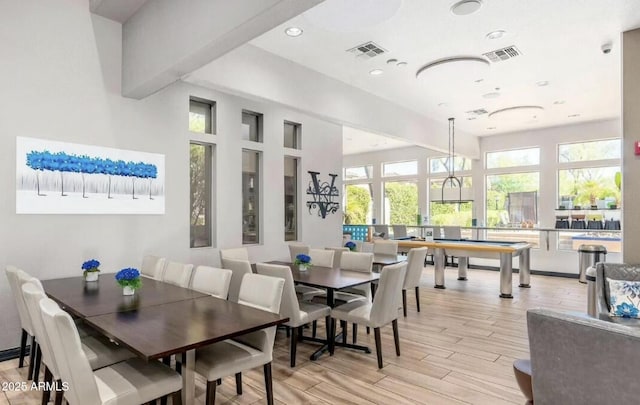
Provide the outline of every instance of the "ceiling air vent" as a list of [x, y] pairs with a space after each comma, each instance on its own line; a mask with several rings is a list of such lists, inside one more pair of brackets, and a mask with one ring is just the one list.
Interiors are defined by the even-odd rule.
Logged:
[[383, 48], [377, 44], [371, 41], [365, 43], [352, 48], [346, 51], [354, 54], [358, 58], [366, 59], [370, 59], [379, 55], [383, 54], [388, 51]]
[[492, 62], [494, 63], [506, 60], [513, 58], [522, 54], [515, 46], [510, 46], [504, 48], [485, 53], [483, 55]]
[[483, 115], [488, 113], [488, 111], [486, 109], [482, 108], [474, 110], [468, 111], [467, 110], [466, 114], [477, 116]]

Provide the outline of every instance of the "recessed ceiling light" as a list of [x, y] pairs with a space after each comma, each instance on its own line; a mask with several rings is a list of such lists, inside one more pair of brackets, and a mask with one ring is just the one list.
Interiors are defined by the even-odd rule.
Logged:
[[570, 118], [575, 118], [580, 116], [580, 114], [572, 114], [567, 116]]
[[489, 32], [486, 36], [487, 39], [493, 40], [502, 38], [506, 33], [506, 31], [502, 30], [494, 30], [496, 31]]
[[291, 37], [297, 37], [301, 35], [302, 35], [303, 31], [301, 28], [297, 27], [289, 27], [285, 29], [285, 34]]
[[375, 76], [380, 75], [384, 73], [383, 70], [379, 69], [374, 69], [370, 71], [369, 74]]
[[461, 0], [453, 5], [450, 10], [453, 14], [461, 16], [464, 15], [468, 15], [473, 13], [477, 11], [481, 8], [482, 4], [481, 0]]
[[393, 64], [398, 62], [398, 60], [396, 59], [389, 59], [385, 62], [388, 64]]
[[407, 62], [398, 62], [397, 65], [399, 67], [403, 67], [407, 66]]
[[491, 99], [493, 98], [497, 98], [501, 95], [500, 94], [499, 92], [491, 92], [489, 93], [483, 94], [483, 98]]
[[475, 83], [480, 83], [484, 81], [485, 80], [481, 78], [481, 79], [474, 80]]
[[448, 104], [444, 102], [442, 102], [438, 104], [438, 107], [444, 107], [448, 106]]
[[549, 82], [547, 81], [540, 81], [536, 82], [536, 85], [540, 87], [543, 87], [549, 85]]
[[468, 117], [467, 120], [476, 120], [476, 117]]
[[494, 130], [497, 128], [495, 127], [488, 127], [485, 129], [490, 130]]
[[553, 104], [556, 105], [560, 105], [565, 104], [565, 101], [563, 100], [556, 100], [558, 101], [554, 101]]

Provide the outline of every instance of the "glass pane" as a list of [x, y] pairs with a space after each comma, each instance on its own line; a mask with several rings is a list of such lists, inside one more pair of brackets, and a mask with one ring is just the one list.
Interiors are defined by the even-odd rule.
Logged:
[[214, 112], [214, 103], [208, 103], [201, 101], [190, 99], [189, 112], [189, 129], [191, 132], [211, 134], [214, 133], [212, 124]]
[[533, 245], [533, 248], [540, 248], [540, 231], [528, 230], [518, 228], [513, 230], [486, 230], [486, 240], [493, 241], [521, 241], [529, 243]]
[[396, 224], [415, 225], [418, 223], [417, 217], [420, 214], [418, 206], [418, 190], [417, 183], [413, 182], [388, 182], [384, 184], [385, 198], [384, 205], [385, 213], [384, 217], [386, 223], [392, 225]]
[[372, 172], [373, 168], [370, 164], [369, 166], [353, 167], [345, 169], [345, 180], [364, 179], [368, 179], [372, 178]]
[[192, 143], [190, 146], [190, 203], [191, 210], [190, 221], [190, 247], [199, 247], [212, 246], [211, 239], [211, 212], [212, 156], [212, 146]]
[[284, 157], [284, 192], [285, 230], [285, 241], [293, 241], [297, 240], [297, 200], [298, 188], [297, 183], [298, 159], [291, 157]]
[[[438, 158], [430, 158], [430, 173], [448, 173], [450, 166], [450, 159], [447, 157], [442, 157]], [[456, 156], [454, 159], [456, 172], [461, 171], [472, 170], [472, 163], [471, 159], [459, 156]]]
[[491, 175], [486, 177], [487, 187], [487, 226], [518, 226], [537, 225], [537, 196], [539, 189], [539, 172], [530, 172], [528, 173], [518, 173], [498, 175]]
[[558, 159], [560, 163], [598, 160], [607, 159], [619, 159], [621, 156], [621, 139], [611, 139], [609, 140], [603, 140], [587, 142], [567, 144], [560, 144], [558, 147]]
[[383, 166], [383, 176], [391, 176], [412, 175], [416, 175], [418, 172], [417, 161], [408, 161], [404, 162], [384, 163]]
[[299, 124], [288, 122], [284, 122], [284, 147], [288, 148], [299, 149], [298, 142], [300, 135], [301, 125]]
[[616, 173], [620, 172], [620, 166], [613, 167], [587, 168], [560, 170], [558, 171], [559, 181], [559, 206], [563, 206], [566, 208], [573, 208], [577, 206], [584, 208], [591, 208], [591, 206], [596, 206], [600, 209], [609, 208], [613, 205], [617, 205], [621, 198], [621, 192], [615, 182]]
[[557, 250], [570, 250], [577, 251], [580, 246], [584, 244], [589, 244], [602, 245], [606, 247], [608, 253], [620, 253], [622, 245], [622, 233], [619, 231], [610, 231], [596, 232], [562, 231], [558, 232]]
[[255, 151], [243, 150], [242, 164], [243, 216], [243, 244], [255, 244], [260, 243], [259, 233], [260, 211], [260, 177], [260, 153]]
[[488, 169], [533, 165], [539, 165], [540, 154], [539, 148], [530, 148], [528, 149], [523, 149], [506, 151], [492, 152], [488, 152], [486, 155]]
[[[456, 175], [461, 181], [463, 188], [472, 188], [472, 176], [460, 176]], [[438, 189], [442, 188], [443, 182], [445, 178], [437, 178], [433, 179], [430, 179], [430, 189]], [[445, 188], [452, 188], [453, 183], [450, 181], [445, 182]]]
[[472, 226], [473, 207], [473, 202], [455, 203], [448, 203], [450, 202], [440, 203], [436, 201], [432, 201], [430, 204], [430, 219], [429, 224], [435, 225], [458, 226]]
[[345, 193], [346, 198], [344, 220], [345, 224], [359, 225], [372, 223], [372, 195], [371, 184], [352, 184], [345, 187], [346, 192]]
[[262, 114], [242, 110], [242, 139], [257, 142], [262, 142]]

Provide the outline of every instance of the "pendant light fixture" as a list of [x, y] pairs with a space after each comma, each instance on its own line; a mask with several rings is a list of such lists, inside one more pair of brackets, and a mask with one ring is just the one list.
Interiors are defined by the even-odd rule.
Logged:
[[[441, 188], [441, 203], [450, 202], [457, 202], [459, 205], [462, 201], [462, 184], [460, 179], [455, 176], [455, 118], [448, 118], [449, 126], [449, 131], [448, 160], [449, 164], [448, 171], [448, 176], [443, 180]], [[445, 189], [448, 183], [452, 189], [457, 187], [459, 191], [459, 195], [458, 200], [445, 200]]]

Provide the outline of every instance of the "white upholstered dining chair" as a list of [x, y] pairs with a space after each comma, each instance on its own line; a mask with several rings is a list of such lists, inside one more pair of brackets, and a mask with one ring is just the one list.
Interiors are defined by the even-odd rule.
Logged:
[[221, 263], [225, 259], [239, 260], [243, 260], [250, 261], [249, 257], [248, 250], [242, 246], [241, 248], [221, 249], [219, 251]]
[[35, 343], [35, 335], [31, 319], [23, 298], [19, 283], [18, 275], [19, 269], [10, 265], [6, 267], [6, 274], [17, 308], [21, 326], [21, 339], [19, 355], [19, 368], [24, 367], [24, 360], [26, 352], [26, 346], [28, 337], [31, 337], [31, 358], [29, 364], [28, 375], [27, 379], [32, 379], [33, 375], [33, 369], [35, 361], [36, 344]]
[[70, 315], [65, 312], [51, 299], [45, 298], [40, 301], [40, 306], [46, 333], [50, 339], [51, 348], [62, 380], [68, 383], [68, 389], [65, 393], [65, 398], [70, 405], [99, 404], [143, 404], [171, 394], [173, 404], [181, 404], [182, 378], [168, 367], [156, 361], [147, 362], [139, 358], [135, 358], [93, 371], [82, 348], [78, 332]]
[[162, 280], [165, 267], [166, 263], [166, 258], [150, 255], [144, 256], [140, 273], [144, 277], [150, 278], [158, 280]]
[[417, 312], [420, 312], [419, 289], [420, 280], [424, 269], [424, 264], [428, 249], [426, 246], [421, 248], [416, 248], [410, 249], [407, 258], [407, 269], [402, 291], [402, 304], [404, 317], [407, 317], [407, 290], [413, 288], [415, 289], [416, 302]]
[[310, 255], [312, 265], [315, 266], [325, 267], [332, 268], [333, 266], [334, 250], [316, 249], [309, 249], [309, 257]]
[[193, 264], [186, 264], [175, 262], [169, 262], [166, 266], [162, 277], [162, 281], [185, 288], [189, 286], [193, 268]]
[[331, 267], [336, 268], [340, 267], [340, 263], [341, 257], [343, 252], [350, 252], [349, 248], [343, 247], [327, 247], [324, 249], [334, 251], [333, 265]]
[[238, 302], [239, 294], [243, 278], [247, 274], [252, 274], [252, 270], [250, 262], [248, 260], [244, 260], [222, 259], [222, 265], [224, 269], [228, 269], [232, 271], [228, 294], [228, 300], [234, 302]]
[[[269, 328], [260, 330], [235, 338], [212, 344], [196, 351], [195, 371], [207, 379], [206, 399], [205, 403], [209, 405], [215, 403], [215, 397], [218, 379], [232, 375], [236, 376], [236, 388], [238, 395], [242, 395], [242, 387], [241, 372], [263, 366], [268, 405], [273, 405], [272, 371], [271, 366], [276, 329], [274, 326]], [[243, 278], [239, 294], [238, 303], [273, 313], [279, 313], [284, 283], [284, 279], [255, 274], [246, 274]]]
[[232, 271], [228, 269], [223, 269], [200, 265], [194, 270], [191, 281], [191, 289], [223, 299], [227, 300], [230, 283], [232, 276]]
[[[343, 326], [347, 323], [358, 324], [373, 328], [375, 337], [378, 368], [383, 368], [380, 328], [392, 322], [395, 343], [396, 355], [400, 355], [398, 327], [397, 321], [400, 303], [400, 297], [406, 271], [407, 262], [386, 266], [382, 270], [377, 292], [372, 303], [363, 300], [355, 301], [333, 308], [331, 313], [332, 321], [332, 330], [335, 330], [335, 320], [344, 321]], [[329, 350], [333, 355], [334, 348], [333, 339], [330, 340]]]
[[373, 247], [373, 253], [376, 254], [393, 255], [397, 255], [398, 251], [398, 242], [393, 240], [374, 240]]
[[[343, 270], [367, 273], [371, 273], [373, 265], [373, 253], [353, 252], [344, 252], [341, 256], [340, 269]], [[371, 287], [370, 283], [367, 283], [335, 292], [335, 298], [342, 301], [349, 302], [355, 299], [366, 299], [367, 301], [371, 301]]]
[[283, 317], [288, 317], [289, 321], [283, 325], [291, 328], [290, 345], [290, 366], [295, 368], [296, 358], [297, 340], [303, 340], [303, 326], [316, 321], [324, 317], [326, 321], [327, 332], [329, 331], [330, 323], [330, 307], [326, 305], [306, 302], [299, 302], [297, 298], [292, 275], [291, 270], [288, 266], [274, 265], [262, 263], [256, 263], [257, 273], [267, 276], [276, 277], [284, 280], [283, 295], [279, 313]]
[[296, 256], [300, 254], [310, 255], [309, 254], [310, 247], [308, 245], [296, 243], [292, 243], [288, 245], [288, 247], [290, 255], [290, 259], [292, 263], [296, 260]]

